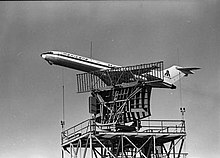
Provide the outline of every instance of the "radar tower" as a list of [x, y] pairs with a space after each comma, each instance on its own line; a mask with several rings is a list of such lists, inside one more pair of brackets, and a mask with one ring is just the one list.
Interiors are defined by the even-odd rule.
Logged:
[[63, 153], [62, 158], [66, 157], [89, 158], [185, 158], [187, 154], [182, 152], [182, 148], [186, 137], [185, 122], [184, 120], [154, 120], [146, 119], [151, 116], [150, 105], [151, 92], [153, 88], [152, 83], [159, 82], [163, 82], [163, 61], [132, 66], [120, 67], [102, 71], [95, 71], [88, 73], [77, 74], [77, 81], [78, 93], [90, 92], [91, 96], [89, 98], [89, 111], [92, 115], [92, 118], [90, 118], [61, 132], [61, 144]]

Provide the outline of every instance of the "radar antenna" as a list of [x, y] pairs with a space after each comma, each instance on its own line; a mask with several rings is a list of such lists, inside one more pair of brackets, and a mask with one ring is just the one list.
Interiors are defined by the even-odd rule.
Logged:
[[64, 95], [65, 90], [64, 87], [64, 71], [62, 67], [62, 116], [61, 125], [62, 131], [64, 131], [65, 121], [65, 105], [64, 98], [65, 100]]

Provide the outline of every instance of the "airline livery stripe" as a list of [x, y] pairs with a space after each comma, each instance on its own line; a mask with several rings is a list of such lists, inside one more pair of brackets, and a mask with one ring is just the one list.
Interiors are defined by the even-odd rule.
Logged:
[[109, 69], [112, 68], [105, 65], [100, 64], [92, 62], [84, 61], [78, 59], [67, 57], [63, 55], [53, 55], [54, 57], [58, 57], [63, 59], [66, 60], [71, 60], [71, 61], [86, 65], [98, 68], [99, 69]]
[[[107, 68], [120, 67], [120, 66], [109, 64], [111, 63], [105, 63], [97, 60], [91, 59], [85, 57], [77, 56], [75, 54], [75, 56], [69, 53], [67, 55], [62, 53], [63, 54], [59, 53], [61, 54], [56, 54], [56, 55], [64, 57], [69, 58], [80, 61], [84, 62], [98, 65], [103, 66]], [[71, 55], [68, 55], [69, 54]]]

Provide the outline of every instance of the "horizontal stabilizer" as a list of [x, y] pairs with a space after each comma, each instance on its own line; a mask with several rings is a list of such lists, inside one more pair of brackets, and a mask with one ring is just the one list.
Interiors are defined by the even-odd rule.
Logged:
[[195, 67], [182, 67], [174, 65], [175, 66], [173, 66], [169, 68], [164, 70], [164, 82], [167, 83], [171, 84], [171, 85], [177, 81], [181, 78], [185, 76], [185, 77], [189, 75], [190, 74], [194, 74], [193, 70], [197, 70], [201, 68]]
[[181, 67], [177, 68], [179, 67], [175, 68], [185, 74], [185, 76], [188, 76], [188, 74], [194, 74], [193, 70], [197, 70], [201, 68], [192, 67], [190, 68], [185, 68], [187, 67], [183, 68], [179, 68]]

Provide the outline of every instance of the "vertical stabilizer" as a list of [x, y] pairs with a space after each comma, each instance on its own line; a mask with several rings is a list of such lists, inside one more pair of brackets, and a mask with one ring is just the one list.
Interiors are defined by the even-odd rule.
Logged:
[[172, 84], [179, 80], [181, 78], [185, 76], [188, 76], [189, 74], [193, 74], [195, 73], [191, 70], [197, 70], [201, 68], [191, 67], [182, 67], [174, 65], [174, 66], [171, 67], [167, 69], [163, 70], [164, 76], [164, 82], [166, 82], [170, 84]]

